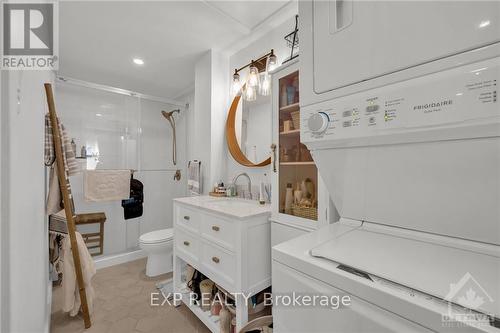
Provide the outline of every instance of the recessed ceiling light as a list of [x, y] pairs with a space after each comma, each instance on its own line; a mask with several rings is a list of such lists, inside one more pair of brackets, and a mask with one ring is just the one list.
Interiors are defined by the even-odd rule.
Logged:
[[483, 28], [489, 25], [490, 25], [490, 21], [488, 20], [484, 20], [486, 21], [482, 21], [479, 25], [479, 28]]
[[138, 58], [134, 58], [133, 61], [135, 64], [140, 65], [144, 65], [144, 61], [142, 59]]
[[102, 117], [102, 114], [100, 113], [96, 113], [97, 118], [98, 117]]

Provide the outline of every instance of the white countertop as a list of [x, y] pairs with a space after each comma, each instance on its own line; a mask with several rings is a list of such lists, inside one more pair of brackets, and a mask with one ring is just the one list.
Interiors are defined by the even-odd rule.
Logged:
[[271, 215], [271, 204], [266, 204], [262, 205], [256, 200], [247, 200], [238, 198], [203, 196], [196, 196], [192, 197], [185, 197], [173, 199], [175, 200], [173, 201], [210, 211], [242, 219], [249, 218], [261, 215]]

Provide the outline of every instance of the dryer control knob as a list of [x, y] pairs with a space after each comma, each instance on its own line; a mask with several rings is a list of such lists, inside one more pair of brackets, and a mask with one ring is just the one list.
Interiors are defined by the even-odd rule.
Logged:
[[313, 133], [317, 133], [318, 134], [323, 132], [327, 130], [330, 121], [329, 118], [328, 114], [324, 112], [319, 112], [310, 116], [308, 120], [308, 127]]

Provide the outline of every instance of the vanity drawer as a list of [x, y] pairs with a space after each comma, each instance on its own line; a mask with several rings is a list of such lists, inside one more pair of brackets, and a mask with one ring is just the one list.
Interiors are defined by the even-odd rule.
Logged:
[[214, 216], [206, 215], [203, 222], [200, 227], [202, 237], [230, 250], [235, 251], [236, 241], [239, 236], [237, 232], [237, 227], [235, 223], [230, 221], [219, 218]]
[[212, 273], [214, 282], [221, 284], [225, 289], [234, 290], [235, 287], [237, 262], [236, 255], [216, 245], [211, 244], [205, 241], [202, 241], [201, 248], [201, 261], [202, 265], [207, 271]]
[[194, 236], [189, 233], [179, 229], [180, 228], [175, 228], [174, 239], [176, 251], [190, 258], [195, 261], [198, 261], [199, 255], [199, 247], [200, 243], [198, 239]]
[[201, 219], [200, 213], [194, 210], [184, 207], [178, 204], [176, 210], [176, 215], [175, 224], [192, 232], [198, 233]]

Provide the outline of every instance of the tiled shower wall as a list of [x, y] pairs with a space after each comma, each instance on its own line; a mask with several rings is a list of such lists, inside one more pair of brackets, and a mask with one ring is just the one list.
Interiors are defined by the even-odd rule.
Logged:
[[[180, 107], [164, 103], [66, 83], [58, 83], [56, 87], [56, 96], [58, 113], [70, 136], [77, 144], [77, 156], [79, 156], [83, 145], [87, 146], [87, 154], [96, 156], [78, 159], [83, 169], [133, 169], [138, 171], [133, 176], [144, 184], [144, 216], [134, 219], [124, 220], [121, 201], [101, 202], [85, 202], [83, 190], [83, 173], [70, 178], [77, 213], [105, 211], [107, 218], [105, 225], [104, 256], [138, 249], [138, 239], [141, 234], [154, 230], [172, 227], [172, 199], [186, 194], [186, 135], [185, 110], [181, 107], [181, 113], [175, 115], [177, 128], [177, 166], [172, 163], [172, 130], [170, 124], [161, 114], [162, 110], [169, 111]], [[174, 181], [175, 169], [180, 169], [182, 176], [181, 181]], [[96, 230], [96, 227], [89, 226], [81, 231]]]

